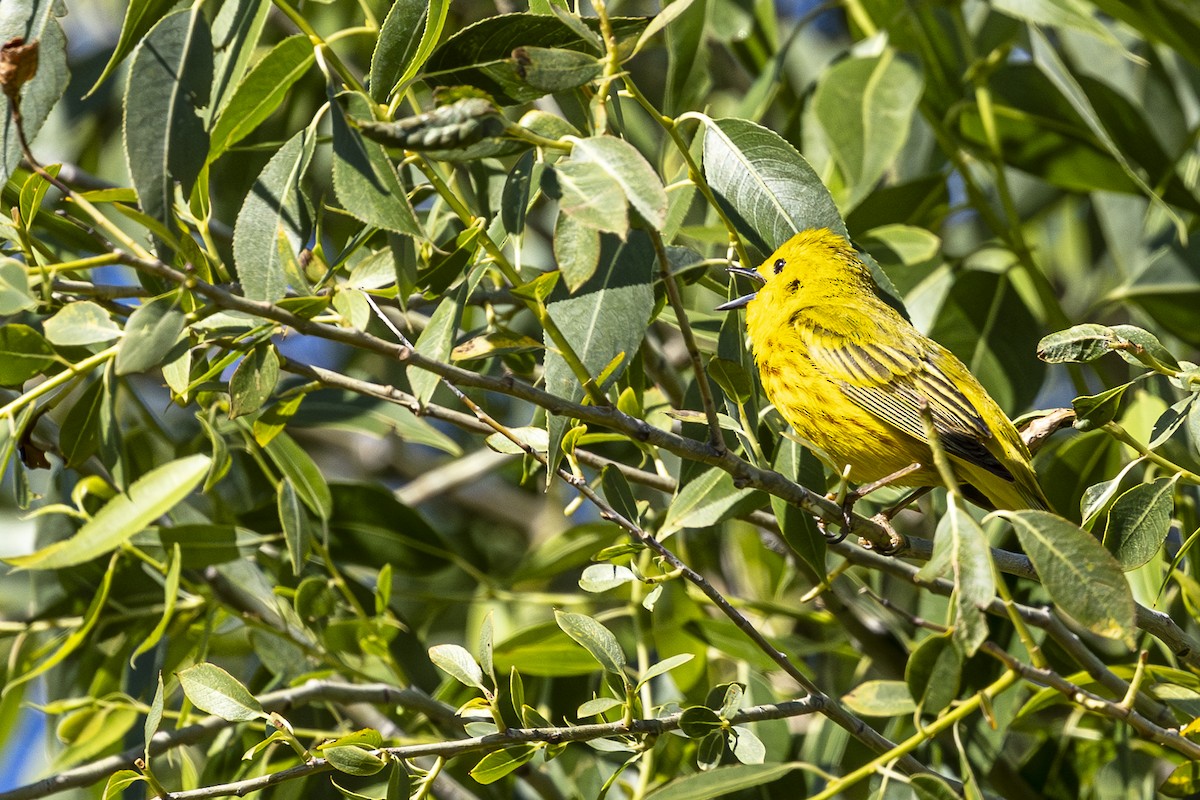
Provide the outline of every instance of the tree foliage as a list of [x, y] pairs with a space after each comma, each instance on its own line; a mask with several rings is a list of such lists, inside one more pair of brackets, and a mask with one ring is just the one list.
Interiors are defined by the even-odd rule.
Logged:
[[[1200, 791], [1200, 626], [1196, 625], [1200, 394], [1200, 257], [1193, 235], [1200, 208], [1200, 10], [1165, 0], [796, 4], [715, 0], [574, 4], [537, 0], [508, 13], [440, 0], [128, 2], [116, 46], [96, 59], [74, 48], [96, 10], [47, 0], [6, 0], [1, 10], [0, 455], [6, 534], [0, 578], [0, 740], [9, 748], [0, 798], [40, 797], [73, 788], [197, 799], [265, 790], [273, 797], [656, 797], [1127, 797]], [[887, 293], [919, 327], [954, 351], [1023, 425], [1054, 512], [983, 513], [940, 489], [885, 525], [872, 516], [901, 498], [890, 488], [859, 502], [848, 524], [825, 492], [843, 490], [763, 399], [738, 316], [712, 310], [738, 291], [722, 268], [754, 265], [798, 230], [825, 226], [854, 238]], [[48, 762], [18, 755], [35, 719], [47, 721]]]

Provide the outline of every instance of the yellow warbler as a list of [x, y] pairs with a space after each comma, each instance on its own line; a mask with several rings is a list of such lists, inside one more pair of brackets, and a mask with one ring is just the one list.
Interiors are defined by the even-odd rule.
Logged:
[[747, 326], [765, 393], [787, 422], [821, 459], [840, 475], [848, 465], [851, 482], [871, 483], [917, 463], [920, 467], [894, 481], [897, 486], [940, 486], [920, 407], [926, 403], [942, 447], [970, 499], [1002, 509], [1049, 507], [1031, 466], [1029, 451], [1012, 423], [966, 366], [944, 347], [925, 336], [877, 296], [871, 272], [845, 238], [824, 228], [796, 233], [755, 271], [739, 268], [732, 271], [762, 283], [758, 291], [720, 306], [720, 310], [745, 307]]

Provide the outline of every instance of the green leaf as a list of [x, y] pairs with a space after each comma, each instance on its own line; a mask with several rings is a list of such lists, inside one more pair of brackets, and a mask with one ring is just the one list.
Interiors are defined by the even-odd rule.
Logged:
[[718, 767], [726, 751], [726, 731], [718, 729], [711, 731], [701, 738], [696, 748], [697, 752], [696, 757], [698, 768], [703, 772], [708, 772]]
[[23, 324], [0, 325], [0, 386], [18, 386], [54, 364], [55, 353], [53, 348], [37, 331]]
[[593, 564], [585, 568], [579, 580], [579, 587], [585, 591], [593, 593], [600, 593], [608, 591], [637, 580], [636, 576], [628, 567], [612, 564]]
[[161, 670], [157, 675], [157, 687], [143, 726], [143, 739], [145, 743], [144, 758], [148, 765], [150, 762], [150, 744], [162, 721], [165, 701], [165, 694]]
[[388, 782], [385, 800], [408, 800], [412, 792], [412, 779], [405, 767], [404, 762], [400, 759], [395, 759]]
[[77, 399], [64, 419], [60, 433], [60, 445], [62, 454], [68, 466], [77, 467], [81, 465], [97, 451], [111, 429], [116, 423], [109, 415], [111, 398], [107, 396], [109, 390], [104, 380], [94, 380]]
[[103, 800], [119, 800], [124, 797], [127, 789], [136, 783], [147, 781], [144, 776], [132, 770], [122, 769], [110, 775], [104, 787]]
[[[789, 547], [808, 566], [812, 580], [825, 580], [827, 541], [818, 528], [812, 516], [784, 500], [771, 494], [770, 500], [772, 510], [780, 526], [781, 534]], [[824, 468], [812, 453], [791, 439], [781, 439], [778, 444], [773, 467], [777, 472], [809, 488], [820, 487], [820, 491], [824, 491]]]
[[697, 528], [710, 526], [741, 513], [756, 504], [759, 498], [752, 489], [736, 489], [731, 474], [720, 468], [714, 467], [707, 470], [681, 487], [669, 507], [659, 535], [662, 539], [674, 532], [688, 527]]
[[233, 246], [234, 258], [244, 293], [250, 299], [275, 302], [285, 295], [288, 284], [284, 261], [276, 241], [283, 238], [294, 255], [306, 243], [311, 225], [307, 201], [301, 192], [301, 181], [313, 154], [316, 138], [315, 132], [310, 128], [301, 131], [287, 141], [265, 166], [248, 193], [235, 222]]
[[230, 404], [229, 416], [231, 419], [259, 410], [271, 396], [279, 379], [280, 365], [274, 346], [268, 342], [257, 346], [242, 359], [229, 381]]
[[991, 601], [995, 593], [994, 571], [986, 535], [974, 518], [959, 506], [958, 502], [952, 501], [946, 514], [939, 523], [935, 542], [950, 541], [949, 559], [953, 569], [955, 592], [954, 639], [968, 657], [973, 655], [988, 637], [988, 626], [983, 610]]
[[[512, 56], [514, 49], [532, 45], [584, 53], [594, 52], [594, 43], [557, 17], [527, 13], [514, 13], [488, 17], [457, 32], [436, 49], [426, 63], [423, 77], [432, 86], [472, 86], [481, 89], [502, 105], [512, 105], [535, 99], [547, 92], [523, 78], [521, 64]], [[645, 18], [610, 17], [620, 56], [630, 53], [637, 37], [648, 24]], [[581, 20], [593, 31], [599, 30], [599, 21], [596, 17]]]
[[597, 136], [584, 139], [576, 139], [570, 157], [571, 161], [597, 164], [619, 185], [628, 201], [652, 229], [661, 229], [665, 223], [668, 201], [661, 179], [641, 153], [627, 141], [611, 136]]
[[370, 776], [379, 772], [388, 764], [383, 759], [364, 748], [352, 745], [341, 745], [322, 748], [322, 754], [333, 768], [342, 773], [359, 776]]
[[705, 176], [721, 204], [731, 216], [741, 234], [765, 254], [772, 252], [798, 232], [810, 228], [827, 228], [840, 235], [847, 236], [845, 225], [830, 194], [808, 162], [787, 142], [774, 132], [747, 120], [728, 118], [707, 121], [704, 139], [703, 165]]
[[721, 730], [726, 723], [717, 712], [705, 706], [693, 706], [683, 710], [680, 717], [679, 729], [688, 737], [694, 739], [701, 739], [708, 735], [715, 730]]
[[567, 289], [571, 292], [578, 290], [594, 275], [599, 265], [601, 245], [601, 234], [598, 230], [585, 224], [576, 217], [560, 210], [556, 220], [553, 241], [553, 249], [555, 258]]
[[[555, 286], [547, 301], [547, 311], [593, 379], [618, 356], [622, 357], [621, 365], [608, 376], [609, 383], [620, 375], [641, 346], [654, 306], [654, 297], [651, 288], [654, 264], [653, 249], [645, 233], [634, 230], [624, 243], [612, 235], [602, 235], [600, 265], [593, 277], [572, 294], [562, 285]], [[547, 391], [572, 402], [579, 402], [586, 392], [558, 351], [552, 339], [547, 334], [544, 380]], [[558, 415], [548, 415], [550, 472], [557, 466], [562, 438], [568, 421]]]
[[1094, 0], [1096, 6], [1101, 12], [1124, 22], [1134, 29], [1144, 34], [1150, 41], [1163, 42], [1196, 65], [1200, 66], [1200, 15], [1194, 6], [1188, 3], [1161, 3], [1154, 0]]
[[23, 263], [7, 257], [0, 256], [0, 316], [8, 316], [36, 307], [37, 301], [32, 297], [27, 275]]
[[593, 716], [601, 715], [610, 710], [624, 705], [623, 701], [610, 697], [598, 697], [581, 704], [577, 710], [577, 719], [583, 719]]
[[614, 509], [628, 520], [637, 523], [640, 518], [639, 510], [629, 482], [616, 466], [606, 465], [601, 469], [600, 482], [605, 498]]
[[560, 628], [572, 639], [587, 650], [598, 663], [607, 671], [625, 678], [624, 669], [626, 662], [624, 654], [614, 635], [605, 627], [590, 617], [556, 610], [555, 619]]
[[43, 327], [47, 340], [58, 346], [83, 346], [113, 341], [121, 336], [121, 329], [111, 318], [108, 312], [98, 304], [87, 300], [68, 303], [45, 322]]
[[547, 194], [558, 199], [560, 212], [569, 216], [578, 224], [598, 231], [614, 233], [624, 239], [629, 229], [626, 198], [620, 183], [603, 167], [593, 162], [566, 160], [544, 170], [542, 177], [542, 185]]
[[179, 298], [174, 292], [143, 303], [132, 313], [126, 323], [124, 336], [118, 346], [115, 364], [116, 375], [124, 375], [144, 372], [160, 365], [177, 346], [184, 331], [186, 321], [184, 313], [179, 306]]
[[441, 644], [429, 648], [429, 656], [433, 664], [464, 685], [484, 689], [482, 669], [471, 654], [463, 647], [453, 644]]
[[286, 433], [279, 433], [263, 449], [285, 478], [291, 482], [300, 498], [308, 508], [322, 520], [328, 520], [332, 513], [332, 495], [323, 475], [311, 457]]
[[1200, 763], [1188, 760], [1176, 767], [1162, 784], [1158, 787], [1158, 791], [1167, 797], [1182, 798], [1190, 798], [1200, 791]]
[[1106, 354], [1117, 340], [1110, 328], [1097, 324], [1087, 323], [1048, 335], [1040, 340], [1037, 347], [1037, 356], [1048, 363], [1086, 363]]
[[[26, 682], [45, 673], [62, 662], [70, 655], [79, 649], [88, 639], [90, 633], [100, 620], [101, 613], [106, 605], [116, 571], [115, 556], [109, 563], [103, 574], [100, 585], [83, 615], [82, 624], [77, 625], [61, 643], [57, 645], [51, 655], [41, 661], [33, 668], [18, 677], [10, 678], [4, 690], [6, 694], [15, 686]], [[15, 560], [8, 560], [11, 564]]]
[[214, 49], [214, 72], [212, 114], [213, 119], [229, 104], [238, 84], [242, 81], [253, 57], [258, 55], [257, 45], [267, 20], [270, 6], [258, 0], [229, 0], [223, 3], [213, 19], [212, 34]]
[[449, 0], [397, 0], [390, 9], [380, 30], [370, 67], [370, 98], [377, 103], [385, 103], [393, 93], [417, 74], [436, 45], [444, 26], [450, 5]]
[[1057, 89], [1083, 121], [1087, 129], [1098, 141], [1108, 155], [1115, 160], [1125, 174], [1141, 193], [1163, 212], [1176, 226], [1181, 236], [1185, 234], [1184, 224], [1175, 210], [1168, 205], [1161, 194], [1152, 187], [1130, 161], [1106, 124], [1107, 120], [1102, 118], [1088, 93], [1062, 60], [1059, 52], [1040, 29], [1032, 27], [1028, 31], [1033, 61]]
[[237, 86], [227, 104], [221, 111], [212, 129], [210, 149], [206, 160], [211, 163], [248, 135], [280, 107], [292, 86], [306, 74], [314, 63], [314, 48], [307, 36], [297, 34], [281, 41], [260, 59]]
[[376, 122], [369, 120], [356, 120], [355, 124], [365, 137], [388, 147], [429, 152], [434, 159], [467, 161], [509, 154], [529, 146], [514, 140], [503, 141], [499, 138], [505, 131], [505, 121], [491, 100], [473, 96], [465, 96], [424, 113], [390, 122]]
[[[164, 584], [164, 593], [163, 610], [153, 630], [141, 642], [130, 657], [130, 664], [133, 665], [138, 656], [151, 650], [158, 644], [173, 619], [179, 588], [183, 557], [180, 546], [176, 543], [172, 548]], [[157, 693], [155, 699], [158, 706], [157, 713], [161, 718], [162, 710], [162, 686], [160, 673]], [[151, 718], [146, 721], [146, 740], [148, 743], [153, 733], [151, 729]], [[153, 726], [157, 727], [158, 721]]]
[[583, 86], [599, 77], [603, 70], [603, 64], [595, 55], [562, 49], [524, 46], [512, 50], [512, 57], [516, 64], [516, 74], [532, 88], [545, 92], [559, 92]]
[[1121, 324], [1109, 328], [1115, 335], [1132, 346], [1118, 349], [1119, 355], [1130, 364], [1143, 365], [1161, 372], [1168, 373], [1179, 371], [1181, 367], [1178, 361], [1156, 336], [1137, 326]]
[[182, 184], [184, 197], [188, 196], [204, 164], [209, 148], [209, 137], [201, 111], [209, 102], [213, 73], [211, 36], [201, 8], [176, 10], [158, 22], [135, 51], [126, 91], [124, 127], [126, 156], [134, 187], [137, 191], [141, 208], [149, 216], [171, 227], [176, 182]]
[[[0, 42], [6, 42], [15, 37], [22, 37], [28, 42], [37, 40], [40, 44], [36, 74], [21, 89], [21, 110], [26, 138], [33, 142], [58, 100], [63, 96], [70, 79], [65, 35], [56, 17], [60, 5], [54, 0], [5, 0], [0, 5]], [[16, 126], [11, 124], [9, 99], [0, 92], [0, 120], [6, 121], [0, 128], [0, 185], [4, 184], [20, 165], [23, 157]]]
[[148, 472], [133, 483], [126, 492], [118, 494], [109, 501], [69, 539], [56, 542], [29, 555], [4, 559], [12, 566], [27, 569], [56, 569], [84, 563], [115, 549], [173, 508], [197, 486], [208, 471], [211, 459], [206, 455], [193, 455], [167, 463]]
[[[506, 231], [513, 236], [521, 234], [525, 226], [525, 220], [530, 198], [530, 187], [540, 182], [540, 177], [543, 166], [540, 162], [535, 162], [535, 153], [531, 150], [521, 155], [509, 172], [504, 185], [501, 201], [500, 213]], [[554, 241], [557, 246], [557, 233]]]
[[923, 713], [936, 714], [947, 708], [957, 695], [962, 678], [963, 660], [962, 651], [955, 646], [950, 635], [935, 635], [925, 639], [913, 650], [905, 667], [905, 679], [912, 697], [916, 699]]
[[1169, 531], [1174, 507], [1174, 490], [1179, 474], [1168, 477], [1160, 477], [1152, 483], [1139, 484], [1118, 497], [1109, 512], [1104, 537], [1104, 545], [1115, 557], [1123, 570], [1128, 571], [1146, 564], [1160, 549]]
[[824, 71], [813, 96], [813, 109], [826, 133], [825, 140], [847, 180], [850, 192], [842, 206], [852, 208], [871, 192], [903, 148], [923, 89], [921, 71], [889, 49], [877, 56], [843, 59]]
[[909, 716], [917, 709], [908, 686], [904, 681], [892, 680], [867, 680], [842, 697], [842, 702], [851, 710], [864, 716], [879, 717]]
[[278, 433], [282, 432], [288, 423], [296, 416], [302, 403], [308, 395], [304, 394], [296, 394], [280, 400], [270, 406], [253, 421], [253, 433], [255, 440], [260, 446], [265, 447]]
[[[462, 318], [463, 292], [459, 291], [455, 296], [443, 297], [436, 307], [427, 324], [415, 343], [414, 348], [417, 353], [433, 361], [444, 363], [449, 361], [455, 338]], [[414, 394], [422, 405], [427, 405], [441, 380], [440, 375], [411, 365], [407, 370], [408, 378]]]
[[174, 0], [130, 0], [122, 24], [117, 43], [100, 75], [84, 97], [92, 95], [142, 39], [146, 32], [168, 12], [174, 4]]
[[1118, 412], [1121, 400], [1126, 390], [1135, 384], [1131, 381], [1122, 385], [1108, 389], [1093, 396], [1082, 396], [1075, 398], [1072, 402], [1072, 406], [1076, 413], [1076, 420], [1075, 427], [1084, 431], [1099, 427], [1113, 420]]
[[766, 748], [762, 741], [746, 726], [733, 726], [728, 733], [728, 745], [734, 756], [744, 765], [761, 764], [765, 761], [766, 753]]
[[677, 667], [689, 662], [695, 658], [695, 654], [691, 653], [682, 653], [666, 658], [652, 665], [642, 674], [638, 684], [639, 687], [657, 677], [664, 674]]
[[267, 718], [257, 699], [235, 678], [223, 669], [211, 663], [201, 662], [177, 673], [183, 692], [196, 707], [207, 713], [232, 722], [247, 722]]
[[995, 0], [994, 5], [997, 10], [1014, 18], [1038, 25], [1069, 29], [1085, 33], [1114, 47], [1122, 47], [1119, 41], [1109, 29], [1093, 15], [1093, 9], [1081, 0]]
[[485, 785], [493, 783], [530, 761], [540, 748], [539, 744], [519, 744], [489, 753], [483, 757], [469, 773], [478, 783]]
[[[333, 139], [333, 184], [339, 201], [351, 215], [375, 227], [420, 238], [425, 238], [397, 174], [383, 147], [376, 143], [364, 140], [360, 132], [349, 124], [341, 105], [333, 99], [331, 115]], [[353, 92], [345, 95], [351, 116], [369, 118], [370, 111], [367, 99]]]
[[909, 785], [913, 792], [916, 800], [958, 800], [962, 796], [944, 780], [938, 776], [930, 774], [920, 774], [912, 776], [909, 780]]
[[803, 765], [797, 763], [740, 765], [717, 768], [713, 770], [676, 779], [646, 795], [647, 800], [714, 800], [735, 795], [740, 792], [777, 781]]
[[718, 357], [714, 357], [708, 364], [707, 373], [721, 388], [730, 399], [739, 403], [747, 403], [753, 396], [755, 388], [753, 376], [738, 362]]
[[640, 52], [656, 35], [662, 31], [672, 22], [681, 16], [691, 5], [694, 0], [675, 0], [663, 8], [651, 21], [636, 43], [633, 54]]
[[298, 494], [291, 480], [286, 477], [280, 482], [277, 494], [277, 508], [294, 577], [300, 575], [312, 545], [312, 534]]
[[1108, 638], [1121, 640], [1131, 647], [1135, 640], [1134, 603], [1130, 588], [1117, 561], [1095, 538], [1068, 521], [1049, 512], [1025, 510], [995, 512], [1012, 523], [1023, 548], [1036, 569], [1045, 588], [1056, 605], [1093, 633]]

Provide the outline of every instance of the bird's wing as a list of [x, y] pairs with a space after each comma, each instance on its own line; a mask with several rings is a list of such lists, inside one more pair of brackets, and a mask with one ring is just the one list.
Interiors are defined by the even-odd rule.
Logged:
[[1006, 480], [1013, 481], [1013, 475], [986, 445], [994, 437], [982, 416], [964, 394], [935, 362], [939, 346], [926, 339], [908, 339], [900, 346], [879, 343], [886, 335], [875, 322], [853, 311], [838, 309], [837, 319], [824, 315], [824, 325], [812, 319], [796, 320], [796, 326], [816, 367], [838, 383], [846, 397], [857, 405], [919, 440], [928, 442], [921, 416], [921, 401], [927, 403], [934, 426], [942, 446], [947, 453], [979, 466]]

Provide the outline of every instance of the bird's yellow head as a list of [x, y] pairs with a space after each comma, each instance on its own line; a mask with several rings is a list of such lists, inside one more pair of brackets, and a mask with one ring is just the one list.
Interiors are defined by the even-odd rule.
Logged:
[[755, 270], [733, 267], [730, 272], [750, 279], [761, 286], [757, 291], [718, 306], [717, 310], [729, 310], [745, 306], [757, 299], [771, 304], [787, 295], [826, 293], [836, 294], [851, 291], [872, 290], [874, 283], [869, 270], [846, 238], [826, 228], [802, 230], [784, 243]]

